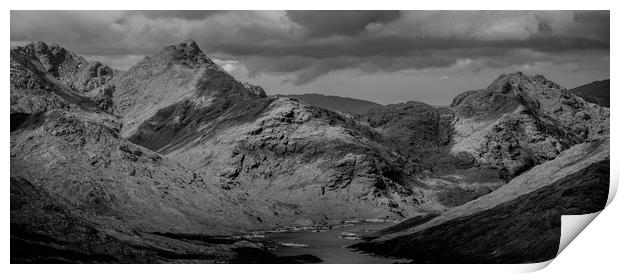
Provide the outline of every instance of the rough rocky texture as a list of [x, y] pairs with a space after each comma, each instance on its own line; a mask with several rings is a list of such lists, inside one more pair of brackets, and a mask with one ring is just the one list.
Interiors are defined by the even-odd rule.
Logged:
[[[180, 112], [184, 111], [181, 103], [189, 102], [202, 107], [226, 105], [219, 109], [224, 110], [225, 106], [235, 102], [252, 98], [259, 98], [267, 96], [262, 88], [239, 82], [205, 56], [192, 39], [176, 45], [166, 47], [160, 53], [145, 58], [127, 71], [114, 78], [109, 84], [113, 90], [113, 103], [114, 113], [122, 116], [123, 125], [121, 136], [128, 138], [135, 135], [142, 135], [138, 132], [142, 126], [146, 131], [150, 130], [148, 123], [143, 123], [151, 117], [168, 113], [177, 114], [172, 119], [172, 127], [179, 128], [183, 127], [184, 118]], [[167, 140], [176, 136], [167, 136]]]
[[484, 90], [470, 91], [457, 96], [451, 106], [455, 114], [453, 122], [454, 132], [452, 138], [451, 149], [453, 153], [466, 152], [472, 155], [480, 163], [506, 170], [513, 177], [535, 165], [554, 158], [562, 151], [576, 144], [609, 134], [609, 110], [594, 104], [588, 103], [582, 99], [569, 93], [564, 89], [541, 76], [529, 76], [518, 72], [507, 75], [502, 75]]
[[159, 150], [189, 168], [225, 178], [230, 182], [231, 188], [239, 188], [253, 197], [285, 205], [299, 215], [298, 224], [335, 221], [354, 218], [397, 218], [424, 209], [424, 191], [407, 182], [408, 176], [403, 168], [404, 159], [379, 142], [380, 136], [373, 131], [335, 112], [305, 105], [293, 99], [281, 98], [267, 98], [237, 105], [207, 125], [197, 134], [190, 134], [191, 139], [183, 139], [181, 143], [173, 143]]
[[451, 109], [434, 107], [420, 102], [408, 102], [371, 109], [361, 121], [379, 132], [384, 139], [383, 143], [387, 146], [392, 148], [406, 159], [405, 169], [419, 182], [425, 187], [435, 190], [434, 199], [443, 206], [451, 207], [471, 200], [488, 193], [505, 183], [503, 171], [495, 167], [480, 166], [472, 155], [462, 152], [453, 153], [449, 150], [449, 146], [453, 130], [451, 125], [454, 115]]
[[[10, 99], [11, 127], [12, 131], [23, 120], [30, 116], [55, 109], [74, 110], [86, 110], [97, 113], [108, 110], [104, 101], [109, 101], [109, 96], [94, 96], [99, 92], [95, 91], [111, 78], [113, 73], [110, 68], [97, 62], [89, 62], [57, 45], [49, 46], [42, 42], [35, 42], [22, 47], [17, 47], [11, 51]], [[96, 74], [91, 73], [93, 67], [98, 67]]]
[[443, 117], [440, 109], [420, 102], [409, 102], [405, 103], [397, 104], [371, 109], [366, 115], [369, 126], [375, 129], [386, 139], [385, 142], [394, 148], [398, 153], [407, 157], [411, 162], [415, 163], [414, 171], [418, 172], [427, 169], [432, 169], [432, 164], [429, 158], [441, 152], [444, 146], [448, 144], [450, 140], [450, 131], [449, 118]]
[[502, 187], [489, 194], [435, 216], [419, 217], [368, 236], [371, 240], [352, 247], [368, 252], [411, 259], [415, 263], [529, 263], [546, 261], [553, 258], [557, 254], [560, 236], [560, 219], [563, 214], [585, 214], [602, 210], [606, 204], [609, 186], [609, 139], [594, 141], [576, 146], [563, 152], [555, 159], [535, 167], [517, 177]]
[[110, 80], [117, 72], [108, 66], [104, 65], [97, 61], [88, 61], [82, 57], [75, 54], [58, 45], [54, 44], [49, 46], [43, 42], [35, 42], [11, 50], [11, 54], [21, 55], [24, 58], [28, 58], [37, 69], [54, 77], [76, 92], [83, 93], [89, 91], [104, 84]]
[[[55, 110], [31, 117], [11, 133], [11, 176], [24, 178], [53, 193], [75, 202], [83, 203], [98, 209], [99, 214], [111, 215], [139, 224], [144, 230], [161, 232], [210, 233], [220, 234], [260, 226], [255, 217], [261, 214], [244, 208], [238, 198], [227, 194], [209, 178], [206, 179], [155, 153], [118, 138], [120, 124], [113, 116], [81, 112], [69, 112], [62, 110]], [[260, 210], [260, 206], [256, 203], [255, 210]]]
[[279, 95], [278, 96], [298, 99], [299, 100], [307, 104], [314, 106], [328, 109], [345, 113], [352, 113], [361, 115], [367, 113], [370, 109], [383, 106], [380, 104], [364, 100], [345, 97], [317, 94], [301, 94]]
[[595, 81], [591, 83], [587, 84], [569, 90], [567, 91], [578, 96], [591, 103], [597, 104], [601, 106], [609, 108], [610, 106], [610, 79], [606, 79], [608, 80]]

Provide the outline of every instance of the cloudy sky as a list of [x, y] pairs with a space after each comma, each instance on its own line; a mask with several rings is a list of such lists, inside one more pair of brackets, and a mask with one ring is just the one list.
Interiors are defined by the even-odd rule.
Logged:
[[359, 98], [385, 104], [413, 100], [439, 105], [449, 104], [454, 96], [463, 91], [485, 87], [500, 74], [519, 70], [531, 74], [542, 74], [565, 87], [570, 88], [593, 81], [609, 78], [610, 17], [607, 11], [122, 11], [11, 11], [11, 47], [38, 40], [59, 44], [90, 59], [97, 60], [122, 70], [127, 69], [147, 55], [155, 54], [165, 46], [193, 38], [206, 54], [238, 79], [263, 86], [270, 94], [319, 93]]

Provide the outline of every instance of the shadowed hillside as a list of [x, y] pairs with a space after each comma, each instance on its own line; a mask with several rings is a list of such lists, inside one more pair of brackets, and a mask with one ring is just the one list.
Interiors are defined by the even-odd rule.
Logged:
[[597, 81], [591, 83], [580, 86], [569, 90], [569, 92], [579, 96], [589, 102], [597, 104], [609, 108], [610, 106], [610, 80], [609, 79], [605, 80]]

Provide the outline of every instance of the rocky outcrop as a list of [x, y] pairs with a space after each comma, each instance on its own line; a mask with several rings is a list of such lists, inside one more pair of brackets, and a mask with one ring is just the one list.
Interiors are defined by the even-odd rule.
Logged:
[[406, 159], [405, 169], [418, 181], [420, 185], [433, 190], [433, 200], [440, 204], [440, 208], [456, 206], [488, 193], [506, 183], [504, 171], [494, 166], [480, 164], [473, 156], [465, 152], [450, 152], [449, 147], [453, 132], [452, 124], [454, 117], [454, 113], [452, 109], [444, 107], [434, 107], [424, 103], [416, 102], [407, 102], [372, 109], [360, 120], [380, 133], [383, 138], [382, 143], [391, 148]]
[[455, 113], [453, 124], [454, 131], [451, 146], [452, 152], [468, 152], [480, 163], [506, 170], [513, 177], [535, 165], [554, 158], [564, 150], [576, 144], [609, 134], [609, 110], [587, 102], [541, 76], [529, 76], [518, 72], [512, 74], [499, 76], [487, 89], [467, 92], [456, 97], [451, 107]]
[[354, 248], [368, 252], [411, 259], [415, 263], [530, 263], [547, 261], [555, 257], [558, 250], [560, 235], [560, 219], [562, 214], [587, 214], [604, 209], [608, 197], [609, 181], [609, 140], [602, 139], [578, 145], [563, 152], [555, 159], [537, 166], [513, 179], [507, 184], [491, 193], [457, 207], [452, 208], [440, 215], [415, 218], [398, 225], [367, 236], [368, 241], [354, 246]]
[[104, 65], [97, 61], [88, 61], [82, 57], [75, 54], [56, 44], [48, 45], [43, 42], [35, 42], [11, 50], [11, 55], [22, 55], [18, 58], [23, 58], [28, 59], [37, 70], [50, 75], [66, 85], [73, 90], [82, 93], [87, 92], [108, 82], [117, 72], [108, 66]]
[[[184, 118], [191, 117], [191, 113], [185, 113], [185, 117], [180, 116], [187, 110], [185, 104], [195, 104], [197, 108], [213, 106], [212, 109], [223, 111], [236, 102], [254, 98], [260, 98], [265, 96], [264, 90], [259, 87], [241, 83], [236, 80], [212, 61], [201, 51], [193, 40], [189, 40], [176, 45], [168, 46], [156, 55], [147, 57], [131, 68], [117, 77], [109, 84], [113, 90], [113, 98], [114, 113], [122, 116], [123, 125], [121, 136], [128, 138], [147, 138], [153, 126], [145, 122], [152, 117], [170, 114], [175, 114], [168, 125], [155, 125], [170, 130], [183, 127]], [[171, 139], [175, 138], [174, 134], [163, 139]]]
[[[226, 194], [211, 178], [204, 178], [157, 154], [119, 138], [120, 123], [113, 116], [75, 111], [54, 110], [30, 118], [11, 133], [11, 176], [22, 178], [68, 200], [94, 207], [98, 214], [111, 215], [136, 224], [146, 231], [221, 234], [245, 228], [261, 227], [256, 222], [256, 216], [261, 216], [254, 209], [261, 210], [257, 203], [252, 209], [245, 209], [235, 196]], [[266, 212], [270, 212], [272, 208], [262, 208]]]
[[35, 42], [11, 50], [11, 71], [10, 80], [11, 116], [20, 117], [41, 113], [55, 109], [80, 109], [92, 111], [109, 111], [109, 92], [102, 88], [105, 83], [109, 81], [116, 72], [98, 62], [91, 62], [57, 45], [49, 46], [42, 42]]

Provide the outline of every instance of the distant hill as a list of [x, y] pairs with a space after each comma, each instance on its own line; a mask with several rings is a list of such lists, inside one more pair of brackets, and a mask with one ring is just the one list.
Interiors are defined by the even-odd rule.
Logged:
[[298, 99], [308, 104], [320, 107], [342, 112], [347, 112], [361, 114], [365, 114], [369, 110], [376, 107], [380, 107], [383, 105], [376, 103], [372, 102], [363, 100], [345, 97], [325, 95], [319, 94], [302, 94], [298, 95], [278, 95], [280, 96]]
[[610, 94], [610, 79], [606, 79], [608, 80], [595, 81], [591, 83], [579, 86], [568, 91], [580, 97], [589, 102], [598, 104], [605, 107], [609, 108], [610, 104], [609, 102]]

